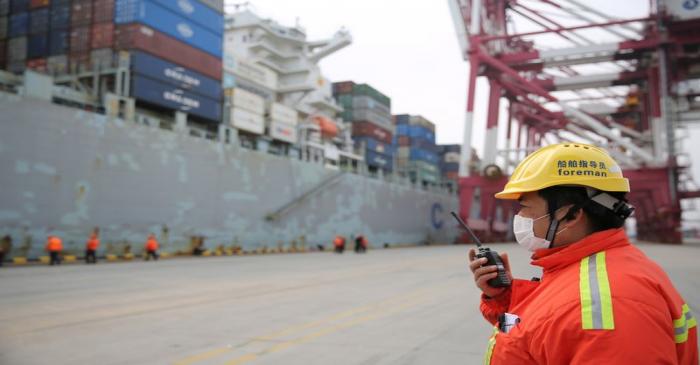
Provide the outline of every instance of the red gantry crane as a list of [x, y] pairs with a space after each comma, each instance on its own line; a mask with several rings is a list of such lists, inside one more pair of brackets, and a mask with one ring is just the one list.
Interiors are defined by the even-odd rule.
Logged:
[[[608, 14], [588, 1], [578, 0], [448, 0], [464, 59], [469, 63], [468, 95], [460, 170], [460, 214], [488, 240], [507, 240], [510, 222], [515, 210], [513, 202], [497, 200], [492, 196], [506, 184], [507, 176], [527, 153], [543, 145], [564, 141], [590, 143], [605, 147], [620, 164], [631, 183], [630, 201], [635, 207], [636, 231], [639, 239], [673, 243], [681, 243], [681, 200], [700, 197], [700, 193], [688, 175], [689, 158], [682, 153], [687, 124], [700, 119], [700, 0], [641, 0], [616, 2], [621, 14]], [[479, 76], [488, 80], [488, 101], [482, 170], [470, 171], [475, 100]], [[627, 9], [648, 9], [641, 16], [622, 18]]]

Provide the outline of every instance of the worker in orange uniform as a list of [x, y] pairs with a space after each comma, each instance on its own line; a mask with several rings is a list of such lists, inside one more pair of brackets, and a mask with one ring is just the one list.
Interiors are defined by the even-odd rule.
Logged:
[[50, 256], [50, 265], [60, 265], [61, 261], [60, 255], [63, 249], [62, 240], [58, 236], [54, 235], [48, 235], [46, 244], [45, 248], [48, 252]]
[[154, 234], [152, 232], [148, 237], [145, 246], [146, 254], [145, 259], [146, 261], [150, 260], [151, 256], [154, 260], [158, 261], [158, 254], [159, 244]]
[[[518, 200], [520, 208], [512, 224], [517, 243], [532, 252], [532, 264], [543, 269], [542, 279], [525, 280], [513, 279], [511, 286], [499, 287], [489, 285], [488, 281], [497, 277], [496, 265], [485, 266], [486, 258], [476, 259], [474, 250], [469, 251], [470, 267], [477, 285], [483, 291], [480, 308], [485, 318], [495, 326], [486, 351], [484, 364], [667, 364], [698, 365], [698, 353], [696, 320], [688, 306], [662, 269], [629, 241], [623, 228], [625, 220], [635, 209], [625, 201], [630, 188], [618, 165], [603, 149], [589, 145], [568, 143], [546, 146], [534, 152], [518, 165], [503, 191], [496, 194], [496, 198]], [[512, 278], [507, 254], [502, 254], [505, 274]]]
[[364, 235], [360, 234], [355, 238], [355, 252], [358, 253], [365, 253], [368, 245], [368, 242]]
[[96, 256], [96, 252], [100, 244], [99, 235], [99, 228], [94, 228], [93, 232], [86, 243], [86, 247], [85, 260], [87, 264], [96, 264], [97, 260]]
[[340, 253], [341, 255], [344, 251], [345, 247], [345, 239], [343, 236], [337, 235], [333, 241], [334, 245], [334, 249], [336, 253]]

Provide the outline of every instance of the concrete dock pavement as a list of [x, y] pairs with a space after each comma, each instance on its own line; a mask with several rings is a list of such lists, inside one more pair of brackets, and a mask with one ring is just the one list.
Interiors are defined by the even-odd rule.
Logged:
[[[480, 364], [491, 329], [478, 312], [479, 293], [466, 266], [467, 246], [443, 246], [370, 251], [367, 255], [318, 253], [288, 255], [209, 257], [196, 260], [137, 261], [115, 265], [69, 265], [57, 267], [26, 267], [2, 268], [0, 274], [0, 364], [407, 364]], [[695, 313], [700, 309], [700, 245], [677, 246], [640, 244], [642, 249], [664, 267]], [[499, 252], [509, 252], [515, 276], [526, 278], [539, 275], [538, 270], [529, 266], [528, 253], [514, 244], [490, 245]]]

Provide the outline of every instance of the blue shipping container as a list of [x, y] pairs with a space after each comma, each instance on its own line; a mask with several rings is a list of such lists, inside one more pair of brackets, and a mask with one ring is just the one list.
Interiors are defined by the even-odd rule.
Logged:
[[132, 95], [135, 99], [147, 102], [175, 110], [179, 110], [195, 116], [197, 116], [214, 121], [221, 121], [222, 117], [222, 106], [220, 102], [186, 91], [177, 88], [169, 84], [164, 83], [147, 78], [140, 75], [134, 74], [132, 78]]
[[356, 146], [359, 147], [364, 141], [365, 145], [365, 149], [373, 151], [381, 154], [388, 155], [394, 155], [394, 148], [393, 146], [370, 137], [353, 137]]
[[52, 2], [50, 17], [50, 27], [52, 30], [57, 29], [66, 29], [70, 26], [71, 11], [71, 7], [70, 3], [62, 5], [58, 5], [54, 7], [54, 3]]
[[431, 164], [438, 165], [439, 159], [436, 153], [419, 149], [415, 149], [411, 148], [409, 154], [409, 158], [410, 160], [427, 162]]
[[8, 35], [10, 38], [15, 37], [26, 35], [28, 33], [29, 23], [29, 18], [28, 13], [20, 13], [11, 15], [9, 24]]
[[43, 34], [39, 35], [33, 35], [29, 37], [28, 41], [28, 45], [27, 58], [31, 59], [36, 58], [44, 58], [48, 56], [49, 51], [48, 42], [48, 38], [47, 34]]
[[440, 164], [440, 168], [441, 172], [457, 172], [459, 169], [459, 163], [455, 162], [441, 162]]
[[411, 147], [414, 148], [421, 149], [432, 152], [437, 153], [437, 146], [431, 141], [421, 138], [411, 138], [410, 141]]
[[13, 14], [18, 13], [25, 12], [29, 10], [30, 0], [11, 0], [10, 11]]
[[131, 55], [131, 63], [133, 68], [133, 72], [173, 85], [181, 89], [202, 95], [218, 101], [222, 96], [222, 88], [220, 82], [195, 72], [143, 52], [134, 51]]
[[398, 136], [408, 136], [412, 138], [420, 138], [431, 142], [434, 144], [435, 140], [435, 136], [433, 132], [428, 129], [424, 127], [419, 125], [414, 125], [402, 124], [396, 126]]
[[450, 144], [448, 145], [440, 145], [438, 146], [441, 153], [453, 152], [460, 153], [461, 149], [461, 145], [457, 144]]
[[37, 10], [31, 11], [29, 17], [29, 30], [30, 34], [46, 33], [49, 28], [49, 8], [43, 8]]
[[393, 171], [393, 160], [392, 156], [381, 154], [373, 151], [367, 150], [365, 156], [367, 165], [383, 169], [389, 171]]
[[180, 0], [176, 1], [168, 0], [154, 0], [158, 3], [179, 15], [184, 17], [212, 31], [218, 35], [223, 36], [224, 28], [224, 24], [223, 15], [196, 0]]
[[67, 53], [69, 48], [69, 32], [66, 30], [55, 30], [49, 33], [49, 55], [52, 56], [58, 55], [62, 55]]
[[119, 24], [132, 23], [142, 23], [194, 47], [220, 58], [222, 57], [222, 36], [214, 33], [172, 12], [149, 0], [117, 0], [115, 4], [115, 23]]
[[67, 5], [70, 6], [72, 0], [50, 0], [50, 6], [51, 10], [54, 10], [55, 8], [59, 8], [63, 7]]

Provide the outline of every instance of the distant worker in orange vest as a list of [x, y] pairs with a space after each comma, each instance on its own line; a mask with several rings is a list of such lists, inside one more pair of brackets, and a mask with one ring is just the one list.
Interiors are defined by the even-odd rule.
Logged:
[[343, 236], [337, 235], [333, 241], [334, 245], [334, 251], [341, 254], [344, 252], [345, 246], [345, 239]]
[[91, 263], [96, 264], [97, 260], [96, 256], [96, 252], [100, 244], [99, 233], [99, 228], [95, 227], [90, 237], [86, 243], [86, 247], [85, 260], [87, 264]]
[[368, 245], [368, 242], [364, 235], [360, 234], [355, 239], [355, 252], [358, 253], [365, 253]]
[[50, 265], [58, 265], [61, 263], [60, 256], [63, 249], [62, 240], [58, 237], [54, 235], [48, 235], [45, 249], [49, 252], [50, 258]]
[[153, 233], [149, 234], [149, 235], [145, 245], [146, 254], [145, 259], [146, 261], [150, 260], [151, 256], [153, 259], [157, 261], [158, 259], [158, 252], [159, 244], [154, 234]]

